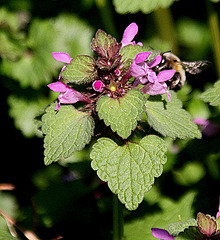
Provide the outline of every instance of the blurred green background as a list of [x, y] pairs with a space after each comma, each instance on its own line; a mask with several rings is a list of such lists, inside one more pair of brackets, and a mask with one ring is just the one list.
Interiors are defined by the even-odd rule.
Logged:
[[[1, 92], [0, 96], [3, 139], [0, 173], [0, 182], [16, 185], [14, 191], [0, 191], [0, 209], [16, 220], [18, 225], [35, 232], [39, 239], [112, 239], [112, 195], [106, 184], [100, 181], [90, 167], [89, 147], [64, 162], [55, 163], [46, 167], [43, 162], [43, 139], [36, 122], [35, 117], [58, 96], [50, 91], [46, 85], [57, 80], [62, 65], [52, 58], [51, 52], [66, 52], [72, 57], [81, 54], [91, 54], [90, 43], [96, 31], [101, 29], [112, 35], [120, 42], [125, 28], [132, 22], [136, 22], [140, 29], [135, 39], [163, 52], [171, 50], [184, 61], [209, 60], [214, 64], [199, 76], [187, 76], [187, 83], [178, 94], [184, 105], [193, 117], [202, 117], [219, 123], [219, 108], [211, 107], [200, 100], [200, 94], [219, 78], [218, 45], [213, 37], [219, 29], [216, 20], [220, 11], [220, 1], [160, 0], [143, 0], [139, 1], [121, 0], [85, 0], [79, 1], [71, 0], [0, 0], [0, 76]], [[220, 137], [218, 133], [210, 137], [205, 136], [200, 140], [185, 141], [166, 139], [169, 148], [168, 159], [163, 175], [159, 178], [151, 191], [146, 194], [145, 200], [135, 212], [125, 211], [125, 237], [129, 240], [154, 239], [149, 231], [151, 227], [167, 228], [170, 223], [178, 222], [180, 214], [183, 221], [195, 216], [198, 211], [215, 215], [218, 209], [220, 176]], [[0, 239], [14, 239], [10, 233], [4, 219], [0, 216]], [[26, 239], [21, 230], [17, 232], [21, 239]]]

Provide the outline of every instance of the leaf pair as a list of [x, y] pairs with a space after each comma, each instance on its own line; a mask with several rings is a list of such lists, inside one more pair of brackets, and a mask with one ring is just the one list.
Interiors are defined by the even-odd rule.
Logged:
[[157, 131], [164, 136], [168, 136], [174, 139], [179, 138], [183, 139], [192, 138], [201, 138], [201, 134], [196, 125], [192, 122], [190, 114], [182, 108], [182, 104], [180, 100], [177, 99], [176, 94], [172, 91], [172, 100], [173, 101], [169, 102], [165, 93], [161, 96], [152, 96], [146, 101], [142, 92], [136, 89], [132, 89], [122, 98], [117, 99], [113, 99], [107, 96], [104, 96], [100, 98], [97, 104], [97, 111], [100, 119], [103, 119], [106, 125], [111, 127], [112, 130], [117, 132], [118, 135], [125, 139], [129, 137], [131, 133], [131, 131], [135, 129], [137, 125], [137, 121], [141, 120], [143, 113], [146, 112], [147, 116], [147, 123], [151, 126]]

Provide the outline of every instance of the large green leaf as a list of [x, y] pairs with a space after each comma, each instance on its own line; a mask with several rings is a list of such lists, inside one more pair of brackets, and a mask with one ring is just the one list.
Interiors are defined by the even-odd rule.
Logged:
[[106, 125], [111, 127], [112, 130], [117, 132], [117, 134], [123, 138], [130, 137], [131, 131], [135, 129], [137, 125], [137, 121], [141, 119], [144, 111], [145, 98], [141, 91], [135, 89], [131, 89], [123, 98], [115, 99], [107, 96], [103, 96], [98, 100], [97, 105], [97, 111], [100, 119], [103, 119]]
[[220, 80], [218, 81], [214, 84], [214, 86], [207, 90], [201, 95], [201, 99], [206, 102], [208, 102], [211, 104], [209, 105], [216, 106], [220, 106]]
[[178, 138], [182, 139], [195, 138], [201, 138], [201, 133], [198, 129], [197, 125], [192, 122], [190, 114], [182, 108], [182, 104], [180, 100], [176, 96], [176, 95], [173, 91], [170, 103], [167, 98], [167, 94], [163, 94], [162, 96], [151, 96], [146, 103], [146, 107], [147, 121], [153, 128], [164, 136], [168, 136], [174, 139]]
[[62, 77], [70, 82], [77, 84], [84, 84], [90, 82], [96, 78], [97, 76], [97, 71], [95, 68], [95, 62], [93, 58], [87, 55], [79, 55], [72, 59], [71, 63], [67, 65], [65, 69], [62, 73]]
[[48, 165], [53, 162], [66, 158], [70, 157], [75, 151], [79, 151], [83, 149], [85, 145], [89, 143], [94, 129], [94, 121], [90, 114], [76, 110], [73, 106], [69, 105], [62, 105], [57, 113], [55, 110], [55, 104], [53, 104], [47, 108], [45, 113], [42, 118], [42, 132], [46, 135], [44, 139], [45, 155], [45, 164]]
[[157, 136], [153, 135], [148, 135], [138, 143], [127, 142], [124, 146], [118, 146], [113, 140], [106, 138], [100, 138], [96, 144], [94, 144], [90, 157], [92, 158], [92, 168], [97, 171], [97, 173], [101, 180], [108, 182], [109, 187], [113, 193], [118, 194], [119, 199], [129, 210], [133, 210], [137, 208], [139, 203], [143, 200], [145, 191], [149, 191], [153, 185], [155, 177], [159, 177], [162, 173], [163, 169], [162, 165], [166, 163], [166, 149], [165, 142]]
[[115, 7], [117, 12], [121, 14], [132, 13], [136, 13], [139, 11], [141, 11], [146, 14], [158, 9], [159, 8], [167, 8], [171, 6], [171, 4], [176, 0], [135, 0], [137, 1], [129, 0], [113, 0], [113, 3]]

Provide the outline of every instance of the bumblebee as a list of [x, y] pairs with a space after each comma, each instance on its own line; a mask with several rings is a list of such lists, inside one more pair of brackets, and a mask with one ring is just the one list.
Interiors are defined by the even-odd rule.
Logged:
[[194, 75], [199, 73], [205, 69], [210, 65], [210, 62], [206, 60], [197, 61], [191, 62], [181, 61], [177, 56], [170, 52], [166, 52], [162, 54], [162, 59], [160, 64], [155, 67], [155, 72], [159, 72], [163, 70], [167, 70], [171, 69], [176, 70], [176, 72], [172, 78], [168, 81], [166, 82], [170, 89], [176, 91], [180, 90], [184, 84], [186, 80], [186, 76], [185, 72], [187, 72]]

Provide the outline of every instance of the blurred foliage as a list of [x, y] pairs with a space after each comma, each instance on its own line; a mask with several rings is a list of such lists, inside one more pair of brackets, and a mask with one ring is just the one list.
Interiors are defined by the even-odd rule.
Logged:
[[[125, 26], [134, 21], [139, 25], [139, 32], [135, 40], [146, 42], [155, 49], [170, 51], [174, 43], [162, 35], [158, 28], [153, 11], [157, 11], [158, 6], [169, 7], [173, 18], [175, 42], [178, 56], [183, 60], [190, 61], [205, 59], [212, 61], [212, 67], [197, 76], [187, 75], [187, 83], [178, 93], [178, 97], [182, 100], [185, 108], [189, 111], [193, 118], [200, 117], [220, 125], [219, 106], [210, 106], [208, 97], [205, 103], [200, 97], [204, 90], [213, 91], [213, 84], [217, 79], [210, 32], [206, 17], [207, 13], [205, 2], [201, 1], [194, 5], [189, 0], [183, 1], [154, 1], [154, 6], [149, 6], [150, 1], [124, 1], [115, 0], [111, 1], [103, 0], [64, 1], [14, 0], [0, 0], [0, 54], [1, 102], [3, 134], [2, 159], [2, 164], [0, 177], [2, 182], [12, 182], [17, 186], [16, 190], [10, 193], [4, 192], [0, 194], [0, 208], [16, 221], [22, 228], [32, 230], [42, 239], [55, 239], [62, 236], [66, 239], [72, 239], [80, 235], [82, 239], [92, 238], [101, 239], [112, 239], [112, 196], [106, 184], [100, 181], [91, 169], [87, 150], [77, 153], [67, 161], [54, 164], [47, 167], [43, 166], [43, 152], [41, 134], [34, 120], [46, 106], [56, 99], [57, 95], [50, 93], [46, 85], [57, 80], [62, 65], [52, 58], [51, 52], [66, 52], [72, 57], [81, 54], [91, 54], [90, 44], [96, 29], [103, 29], [111, 34], [115, 33], [120, 42]], [[216, 132], [213, 136], [205, 136], [200, 140], [194, 140], [190, 141], [165, 139], [169, 148], [168, 159], [163, 175], [157, 180], [151, 192], [145, 194], [145, 200], [135, 212], [125, 211], [125, 238], [135, 240], [142, 239], [154, 240], [150, 232], [151, 227], [167, 228], [170, 223], [178, 222], [178, 215], [184, 221], [194, 216], [199, 211], [213, 215], [217, 212], [219, 196], [220, 164], [220, 153], [219, 148], [220, 134]], [[15, 239], [11, 235], [5, 220], [0, 216], [0, 239]], [[215, 10], [219, 13], [219, 1], [212, 1]], [[147, 133], [153, 129], [144, 129]]]

